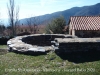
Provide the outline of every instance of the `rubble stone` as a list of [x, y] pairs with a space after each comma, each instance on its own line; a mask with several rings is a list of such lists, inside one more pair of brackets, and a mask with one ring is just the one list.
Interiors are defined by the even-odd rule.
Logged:
[[[60, 35], [56, 34], [36, 34], [32, 35], [28, 35], [22, 36], [18, 36], [7, 41], [7, 44], [10, 51], [18, 51], [25, 52], [29, 51], [40, 52], [44, 52], [48, 51], [55, 50], [52, 45], [51, 42], [52, 41], [56, 38], [54, 37], [62, 37], [60, 38], [64, 37], [64, 34], [58, 34]], [[44, 45], [42, 47], [41, 43], [42, 44]], [[39, 44], [40, 42], [41, 44]]]

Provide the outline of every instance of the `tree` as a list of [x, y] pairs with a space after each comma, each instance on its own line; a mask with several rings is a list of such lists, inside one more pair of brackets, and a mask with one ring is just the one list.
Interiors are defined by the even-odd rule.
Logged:
[[38, 30], [39, 32], [39, 27], [37, 26], [41, 23], [39, 23], [39, 18], [35, 17], [31, 18], [28, 18], [27, 20], [27, 24], [29, 28], [30, 32], [36, 34], [37, 32]]
[[28, 18], [27, 20], [27, 24], [31, 33], [32, 33], [33, 29], [32, 18]]
[[3, 23], [1, 19], [0, 20], [0, 35], [4, 36], [4, 32], [6, 28]]
[[9, 4], [8, 2], [7, 6], [9, 19], [9, 23], [11, 27], [13, 37], [14, 36], [16, 35], [16, 29], [18, 22], [19, 11], [19, 7], [15, 8], [15, 1], [13, 0], [9, 0]]
[[0, 34], [4, 35], [4, 30], [7, 28], [3, 25], [0, 25]]
[[65, 21], [64, 17], [61, 16], [59, 17], [55, 19], [54, 19], [49, 23], [48, 24], [46, 27], [46, 33], [51, 34], [49, 33], [54, 34], [63, 34], [65, 32], [63, 30], [66, 25], [66, 19]]

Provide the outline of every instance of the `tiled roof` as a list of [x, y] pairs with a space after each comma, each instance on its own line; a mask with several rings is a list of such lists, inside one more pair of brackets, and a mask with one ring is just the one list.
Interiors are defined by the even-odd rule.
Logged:
[[100, 16], [72, 16], [70, 19], [70, 25], [72, 25], [72, 29], [79, 30], [100, 30]]

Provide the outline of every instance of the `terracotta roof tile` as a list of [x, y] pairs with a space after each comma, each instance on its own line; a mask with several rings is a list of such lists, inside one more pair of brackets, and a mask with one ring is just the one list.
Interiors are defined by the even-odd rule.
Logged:
[[70, 19], [70, 25], [72, 25], [72, 29], [79, 30], [100, 30], [100, 16], [72, 16]]

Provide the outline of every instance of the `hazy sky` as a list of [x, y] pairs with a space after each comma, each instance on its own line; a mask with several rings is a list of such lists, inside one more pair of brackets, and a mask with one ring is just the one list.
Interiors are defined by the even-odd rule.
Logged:
[[[19, 17], [20, 19], [32, 16], [36, 16], [40, 15], [49, 14], [55, 12], [64, 10], [69, 9], [73, 7], [77, 7], [75, 6], [79, 7], [84, 6], [88, 5], [86, 6], [91, 5], [93, 5], [97, 3], [100, 3], [100, 0], [15, 0], [16, 4], [17, 5], [18, 5], [20, 9], [19, 12]], [[7, 9], [7, 4], [9, 0], [0, 0], [0, 17], [3, 18], [8, 18]]]

